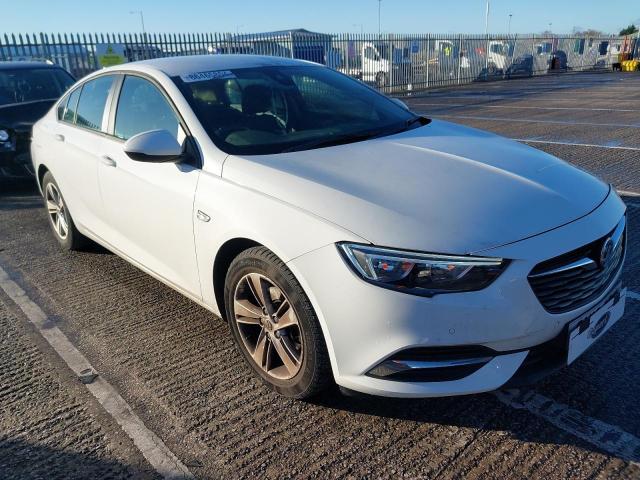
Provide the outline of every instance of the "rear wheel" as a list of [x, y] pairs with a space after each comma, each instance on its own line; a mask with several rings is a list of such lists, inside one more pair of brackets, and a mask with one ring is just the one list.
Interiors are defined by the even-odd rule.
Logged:
[[264, 382], [282, 395], [298, 399], [307, 398], [319, 392], [330, 382], [331, 374], [327, 351], [319, 324], [308, 298], [291, 272], [277, 256], [264, 247], [254, 247], [243, 252], [233, 261], [227, 274], [225, 286], [225, 297], [227, 316], [236, 344], [249, 365]]
[[44, 195], [45, 206], [47, 210], [50, 225], [56, 239], [65, 250], [79, 250], [85, 247], [89, 240], [79, 232], [76, 227], [62, 195], [61, 191], [51, 173], [48, 172], [44, 175], [42, 184]]

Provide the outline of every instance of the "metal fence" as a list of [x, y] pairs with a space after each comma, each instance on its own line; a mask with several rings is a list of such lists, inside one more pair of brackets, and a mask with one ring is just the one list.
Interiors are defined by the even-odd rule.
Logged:
[[471, 35], [323, 34], [300, 29], [256, 34], [228, 34], [220, 33], [186, 34], [33, 34], [0, 36], [0, 60], [49, 60], [61, 65], [79, 78], [99, 68], [96, 45], [101, 44], [122, 44], [128, 61], [170, 56], [235, 53], [269, 55], [303, 59], [326, 65], [388, 92], [399, 93], [426, 89], [431, 87], [545, 74], [552, 72], [607, 70], [623, 56], [639, 57], [640, 43], [637, 37], [589, 37], [558, 35]]

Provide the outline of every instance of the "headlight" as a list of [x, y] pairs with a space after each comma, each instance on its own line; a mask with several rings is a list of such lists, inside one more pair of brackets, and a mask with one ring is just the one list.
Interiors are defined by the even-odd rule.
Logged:
[[4, 130], [5, 129], [0, 129], [0, 142], [4, 142], [8, 141], [10, 137], [8, 131]]
[[500, 258], [440, 255], [412, 252], [348, 243], [339, 243], [338, 247], [348, 263], [366, 281], [380, 286], [418, 295], [429, 296], [437, 294], [478, 290], [487, 286], [499, 276], [507, 265], [508, 261]]

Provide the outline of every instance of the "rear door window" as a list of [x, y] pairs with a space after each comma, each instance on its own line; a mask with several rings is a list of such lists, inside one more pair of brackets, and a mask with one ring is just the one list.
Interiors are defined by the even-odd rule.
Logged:
[[114, 76], [109, 74], [108, 76], [102, 76], [87, 82], [83, 85], [77, 108], [76, 124], [85, 128], [98, 131], [102, 131], [103, 118], [107, 99], [113, 84]]

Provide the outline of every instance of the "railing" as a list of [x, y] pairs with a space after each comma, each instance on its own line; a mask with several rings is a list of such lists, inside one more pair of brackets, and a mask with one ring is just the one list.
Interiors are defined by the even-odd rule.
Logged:
[[280, 56], [308, 60], [326, 65], [388, 92], [398, 93], [425, 89], [431, 87], [545, 74], [552, 72], [603, 70], [618, 62], [621, 54], [638, 57], [640, 46], [637, 37], [589, 37], [558, 35], [410, 35], [326, 34], [309, 32], [304, 29], [260, 34], [226, 34], [222, 33], [186, 34], [36, 34], [4, 35], [0, 40], [0, 60], [48, 60], [59, 64], [79, 78], [101, 67], [97, 53], [98, 44], [116, 44], [121, 46], [127, 61], [182, 55], [241, 53]]

